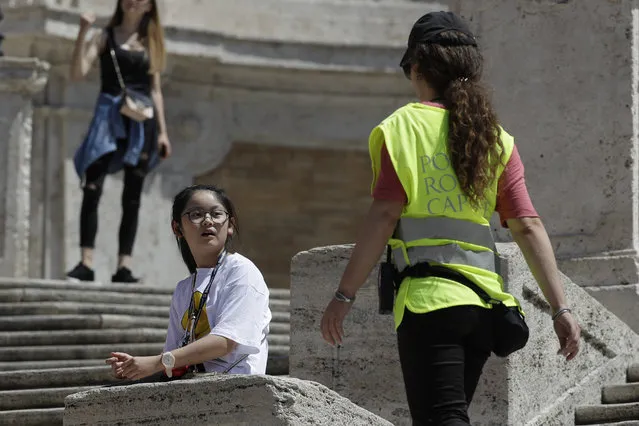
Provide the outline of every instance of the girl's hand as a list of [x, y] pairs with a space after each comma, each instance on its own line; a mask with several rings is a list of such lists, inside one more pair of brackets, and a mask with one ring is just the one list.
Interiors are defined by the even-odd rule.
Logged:
[[164, 159], [168, 158], [171, 154], [172, 150], [171, 149], [171, 145], [167, 134], [165, 133], [161, 133], [158, 137], [158, 151], [160, 155], [161, 158]]
[[95, 21], [96, 20], [96, 16], [92, 13], [86, 13], [81, 15], [80, 22], [80, 30], [84, 32], [88, 31]]
[[111, 364], [116, 377], [134, 380], [138, 380], [144, 378], [161, 371], [164, 369], [161, 363], [161, 356], [134, 357], [128, 354], [124, 353], [113, 352], [111, 358], [107, 359], [107, 363]]
[[129, 354], [123, 353], [111, 353], [111, 357], [105, 360], [105, 363], [110, 365], [112, 369], [112, 372], [115, 377], [119, 379], [123, 379], [125, 378], [122, 374], [122, 368], [124, 361], [133, 357]]

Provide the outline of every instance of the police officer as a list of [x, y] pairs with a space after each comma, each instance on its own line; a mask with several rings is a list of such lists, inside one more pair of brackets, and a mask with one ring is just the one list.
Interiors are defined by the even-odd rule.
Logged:
[[[513, 138], [499, 125], [497, 117], [481, 81], [482, 57], [475, 38], [464, 21], [451, 12], [428, 13], [416, 22], [409, 37], [407, 50], [400, 64], [420, 100], [398, 109], [372, 131], [368, 142], [374, 173], [372, 190], [373, 201], [347, 267], [335, 295], [324, 312], [321, 328], [324, 339], [333, 345], [342, 343], [344, 319], [351, 307], [357, 292], [373, 269], [387, 244], [392, 248], [392, 263], [400, 273], [420, 265], [436, 265], [468, 279], [495, 300], [508, 307], [519, 307], [518, 299], [505, 291], [495, 260], [495, 246], [490, 232], [489, 219], [496, 210], [504, 226], [510, 228], [552, 310], [552, 319], [560, 346], [559, 353], [570, 360], [579, 352], [580, 328], [566, 303], [553, 252], [547, 233], [531, 202], [525, 185], [523, 169]], [[484, 365], [494, 347], [491, 318], [492, 305], [459, 280], [434, 276], [408, 276], [401, 281], [394, 307], [399, 352], [413, 425], [469, 425], [468, 408]]]

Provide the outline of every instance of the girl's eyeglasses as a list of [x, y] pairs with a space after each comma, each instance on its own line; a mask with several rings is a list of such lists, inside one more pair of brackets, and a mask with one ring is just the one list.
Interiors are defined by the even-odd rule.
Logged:
[[208, 215], [214, 224], [224, 224], [229, 217], [228, 212], [221, 210], [206, 211], [201, 209], [194, 209], [183, 214], [188, 218], [190, 222], [197, 225], [202, 223]]

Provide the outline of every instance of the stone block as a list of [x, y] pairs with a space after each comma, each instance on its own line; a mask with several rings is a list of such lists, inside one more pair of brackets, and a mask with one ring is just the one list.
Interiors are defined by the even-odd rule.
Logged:
[[354, 404], [345, 398], [318, 383], [285, 377], [208, 374], [202, 374], [193, 378], [164, 383], [150, 383], [95, 389], [68, 396], [65, 401], [64, 426], [103, 424], [136, 425], [148, 424], [173, 426], [198, 424], [233, 425], [328, 425], [390, 425], [390, 423]]
[[630, 284], [628, 285], [608, 286], [586, 287], [587, 292], [632, 328], [635, 332], [639, 333], [639, 284]]
[[289, 365], [291, 376], [320, 382], [356, 403], [397, 425], [406, 425], [409, 415], [399, 361], [392, 317], [379, 315], [377, 309], [376, 270], [372, 273], [367, 282], [357, 295], [357, 301], [350, 312], [345, 328], [347, 336], [341, 348], [332, 348], [321, 337], [319, 326], [323, 311], [338, 284], [350, 254], [350, 246], [328, 246], [300, 253], [293, 258], [291, 276], [291, 327]]
[[[473, 425], [572, 425], [575, 406], [600, 402], [602, 385], [624, 382], [626, 366], [639, 359], [639, 336], [580, 287], [563, 276], [567, 299], [582, 327], [581, 352], [575, 360], [567, 362], [557, 354], [558, 344], [549, 315], [549, 309], [516, 244], [498, 244], [501, 260], [501, 270], [508, 288], [522, 303], [531, 332], [530, 340], [525, 348], [507, 358], [491, 357], [484, 369], [470, 412]], [[321, 382], [361, 406], [398, 425], [410, 425], [410, 418], [406, 403], [392, 318], [377, 314], [376, 269], [369, 277], [345, 323], [346, 339], [341, 349], [334, 349], [323, 341], [319, 329], [322, 313], [338, 283], [350, 255], [351, 246], [331, 246], [300, 253], [293, 259], [291, 283], [291, 337], [290, 376]]]

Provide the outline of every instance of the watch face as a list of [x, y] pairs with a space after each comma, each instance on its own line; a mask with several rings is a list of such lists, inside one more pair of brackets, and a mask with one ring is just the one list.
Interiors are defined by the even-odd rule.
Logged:
[[163, 354], [161, 360], [163, 365], [169, 367], [173, 367], [175, 360], [174, 356], [169, 352]]

